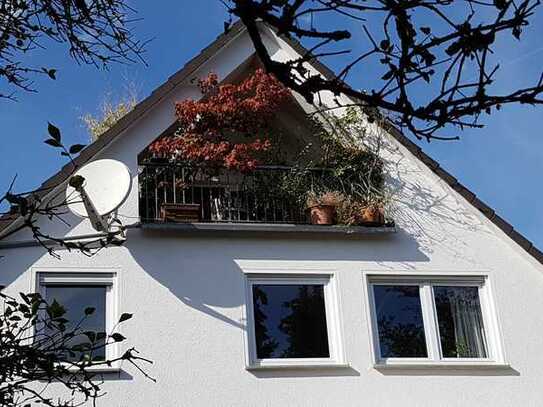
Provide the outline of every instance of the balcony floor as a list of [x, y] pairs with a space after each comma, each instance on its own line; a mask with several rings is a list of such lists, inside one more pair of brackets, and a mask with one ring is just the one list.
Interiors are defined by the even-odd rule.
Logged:
[[265, 237], [295, 237], [345, 239], [354, 239], [367, 237], [371, 235], [381, 235], [392, 234], [396, 232], [396, 226], [380, 226], [376, 227], [364, 226], [353, 226], [335, 225], [329, 226], [305, 224], [257, 223], [183, 223], [151, 222], [149, 223], [142, 223], [141, 227], [145, 231], [170, 232], [175, 234], [184, 235], [230, 236]]

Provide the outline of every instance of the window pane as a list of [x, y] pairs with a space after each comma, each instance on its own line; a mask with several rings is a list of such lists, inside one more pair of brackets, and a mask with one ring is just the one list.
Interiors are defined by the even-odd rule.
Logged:
[[479, 297], [478, 287], [436, 286], [434, 289], [434, 294], [438, 320], [442, 351], [443, 357], [458, 358], [487, 358], [487, 350], [486, 341]]
[[[66, 330], [71, 332], [80, 322], [81, 326], [76, 331], [81, 332], [89, 331], [97, 333], [106, 331], [106, 286], [62, 286], [46, 285], [46, 291], [47, 301], [50, 303], [55, 300], [66, 309], [65, 319], [69, 321], [66, 325]], [[91, 358], [94, 360], [105, 360], [105, 337], [95, 342], [94, 347], [98, 348], [91, 352], [75, 352], [75, 356], [70, 355], [66, 352], [63, 356], [68, 360], [79, 360], [82, 356], [86, 358]], [[69, 347], [84, 343], [89, 343], [89, 338], [82, 334], [75, 337], [67, 343]], [[95, 310], [93, 314], [86, 316], [84, 310], [89, 307], [94, 307]]]
[[323, 285], [298, 285], [276, 284], [270, 285], [254, 284], [253, 289], [254, 322], [257, 354], [258, 359], [273, 358], [329, 358], [329, 353]]
[[375, 285], [373, 287], [375, 302], [375, 308], [377, 320], [381, 357], [385, 358], [400, 357], [427, 357], [427, 352], [420, 297], [420, 291], [418, 286], [407, 286]]

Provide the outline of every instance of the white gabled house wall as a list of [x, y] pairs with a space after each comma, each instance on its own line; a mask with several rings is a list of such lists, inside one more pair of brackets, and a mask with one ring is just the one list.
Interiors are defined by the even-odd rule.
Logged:
[[[117, 313], [132, 312], [135, 317], [121, 329], [131, 344], [155, 362], [151, 370], [158, 383], [151, 383], [128, 366], [121, 367], [121, 373], [107, 373], [104, 388], [109, 394], [99, 402], [108, 406], [399, 406], [538, 406], [543, 395], [543, 354], [541, 347], [543, 320], [538, 313], [543, 307], [543, 267], [398, 142], [390, 137], [384, 150], [388, 182], [396, 190], [395, 215], [397, 234], [368, 236], [361, 239], [269, 238], [179, 236], [174, 233], [130, 229], [125, 246], [109, 248], [88, 259], [77, 253], [62, 252], [62, 261], [55, 260], [38, 247], [3, 250], [0, 265], [0, 284], [12, 293], [35, 290], [36, 273], [47, 271], [75, 273], [115, 271]], [[367, 279], [369, 275], [435, 277], [458, 276], [484, 276], [488, 281], [497, 344], [500, 350], [499, 366], [466, 365], [430, 366], [413, 364], [401, 367], [375, 368]], [[246, 274], [333, 275], [337, 299], [337, 324], [342, 356], [340, 366], [280, 367], [273, 369], [247, 369]], [[138, 153], [174, 122], [174, 101], [199, 95], [192, 80], [213, 71], [224, 77], [254, 53], [246, 32], [240, 32], [181, 83], [176, 86], [94, 158], [118, 159], [128, 166], [133, 176], [132, 194], [118, 212], [124, 224], [138, 223]], [[43, 227], [58, 235], [77, 235], [92, 232], [88, 222], [72, 218], [70, 228], [44, 221]], [[277, 58], [293, 58], [296, 51], [269, 31], [266, 40]], [[26, 238], [21, 234], [10, 237], [9, 242]]]

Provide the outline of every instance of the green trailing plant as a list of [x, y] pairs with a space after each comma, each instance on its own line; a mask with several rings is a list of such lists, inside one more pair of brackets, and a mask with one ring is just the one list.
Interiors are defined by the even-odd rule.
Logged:
[[384, 212], [384, 208], [389, 200], [385, 191], [384, 178], [384, 163], [379, 154], [380, 143], [369, 139], [368, 123], [360, 108], [347, 108], [343, 115], [322, 114], [312, 119], [322, 154], [315, 159], [311, 153], [312, 146], [307, 146], [301, 153], [296, 165], [283, 177], [282, 184], [283, 189], [301, 204], [316, 202], [323, 197], [335, 196], [334, 205], [338, 210], [338, 222], [344, 224], [354, 224], [362, 222], [359, 215], [365, 208], [372, 208]]

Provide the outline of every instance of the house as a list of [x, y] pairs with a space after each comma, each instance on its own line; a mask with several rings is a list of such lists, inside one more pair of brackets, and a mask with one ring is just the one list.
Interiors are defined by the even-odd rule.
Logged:
[[[541, 347], [543, 320], [537, 313], [543, 306], [543, 254], [484, 203], [391, 126], [387, 128], [384, 156], [387, 182], [395, 189], [393, 224], [374, 227], [317, 226], [293, 223], [287, 218], [271, 219], [269, 214], [252, 219], [248, 212], [213, 218], [211, 190], [196, 186], [200, 199], [183, 197], [202, 206], [198, 223], [156, 222], [161, 216], [159, 206], [181, 198], [183, 191], [146, 194], [143, 180], [159, 176], [156, 168], [141, 163], [141, 155], [156, 138], [172, 131], [175, 120], [173, 102], [201, 96], [194, 80], [215, 71], [221, 79], [243, 76], [254, 62], [252, 43], [242, 25], [236, 24], [182, 68], [77, 158], [79, 164], [110, 158], [125, 163], [132, 175], [132, 190], [116, 215], [129, 227], [124, 246], [106, 248], [90, 258], [63, 250], [60, 262], [32, 243], [23, 231], [0, 241], [2, 256], [0, 282], [7, 292], [41, 291], [67, 301], [83, 298], [101, 310], [100, 328], [108, 330], [123, 312], [134, 312], [134, 318], [122, 328], [122, 334], [155, 364], [151, 369], [158, 383], [149, 382], [125, 365], [104, 370], [106, 396], [99, 401], [108, 406], [463, 406], [537, 406], [542, 396], [543, 358]], [[88, 221], [72, 216], [68, 225], [43, 219], [40, 226], [53, 235], [77, 237], [96, 233]], [[277, 59], [293, 59], [305, 50], [262, 25], [266, 43]], [[332, 73], [316, 61], [309, 69], [324, 76]], [[66, 169], [45, 183], [52, 186], [66, 179]], [[18, 222], [10, 218], [0, 224], [4, 235]], [[299, 316], [292, 311], [296, 302], [311, 305]], [[332, 103], [331, 95], [322, 94], [323, 103]], [[109, 357], [123, 349], [108, 349]]]

